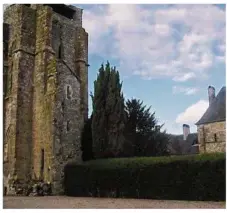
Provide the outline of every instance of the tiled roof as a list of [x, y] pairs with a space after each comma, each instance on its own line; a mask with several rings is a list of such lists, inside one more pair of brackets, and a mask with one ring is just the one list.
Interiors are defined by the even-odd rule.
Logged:
[[226, 119], [226, 87], [222, 87], [222, 88], [218, 94], [215, 98], [199, 121], [195, 124], [198, 125], [199, 125], [203, 124], [216, 122], [221, 121], [225, 121]]

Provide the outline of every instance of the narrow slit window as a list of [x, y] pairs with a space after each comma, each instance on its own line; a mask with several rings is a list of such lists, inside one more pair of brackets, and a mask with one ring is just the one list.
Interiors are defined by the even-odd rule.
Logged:
[[60, 43], [58, 50], [58, 58], [61, 59], [62, 59], [62, 45]]
[[71, 98], [71, 93], [70, 86], [67, 86], [67, 90], [66, 88], [67, 92], [66, 90], [67, 98], [68, 99], [70, 100]]
[[62, 110], [64, 113], [65, 106], [64, 102], [61, 103]]
[[44, 149], [42, 149], [41, 152], [41, 173], [43, 173], [44, 169]]
[[217, 134], [215, 132], [214, 137], [214, 141], [217, 142]]
[[70, 130], [70, 121], [68, 119], [67, 123], [67, 127], [66, 125], [67, 131], [68, 133]]

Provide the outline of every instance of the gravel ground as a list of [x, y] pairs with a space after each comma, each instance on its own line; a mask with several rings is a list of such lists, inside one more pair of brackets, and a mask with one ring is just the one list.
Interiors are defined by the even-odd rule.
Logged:
[[60, 208], [64, 209], [79, 208], [88, 208], [92, 209], [101, 208], [107, 208], [112, 209], [117, 208], [121, 209], [132, 208], [150, 208], [161, 209], [159, 208], [168, 209], [195, 209], [199, 208], [214, 209], [225, 209], [225, 202], [215, 202], [181, 201], [159, 200], [132, 199], [123, 199], [101, 198], [95, 198], [73, 197], [59, 196], [37, 197], [5, 196], [3, 200], [3, 208], [16, 209], [42, 208], [46, 209], [49, 208], [56, 209]]

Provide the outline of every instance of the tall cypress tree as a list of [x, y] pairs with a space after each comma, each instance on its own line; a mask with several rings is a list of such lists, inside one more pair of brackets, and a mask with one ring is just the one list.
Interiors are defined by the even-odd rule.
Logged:
[[93, 142], [93, 152], [96, 157], [109, 157], [108, 154], [116, 156], [122, 151], [124, 143], [124, 132], [125, 122], [124, 99], [123, 95], [121, 91], [122, 87], [122, 83], [120, 83], [120, 79], [119, 74], [115, 67], [110, 67], [109, 61], [105, 67], [102, 64], [98, 74], [97, 80], [94, 83], [94, 95], [92, 96], [93, 106], [92, 130]]

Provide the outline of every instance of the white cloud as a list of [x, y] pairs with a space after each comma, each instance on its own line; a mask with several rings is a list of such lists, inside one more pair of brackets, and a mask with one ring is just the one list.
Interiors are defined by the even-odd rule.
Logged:
[[161, 36], [169, 36], [171, 32], [171, 29], [169, 25], [165, 24], [156, 24], [155, 23], [154, 28], [155, 33]]
[[190, 106], [183, 112], [178, 115], [176, 119], [176, 123], [182, 124], [185, 123], [190, 125], [191, 124], [195, 124], [202, 116], [208, 107], [209, 104], [208, 101], [204, 100], [201, 100], [196, 103]]
[[112, 57], [120, 60], [120, 71], [127, 71], [131, 74], [138, 75], [145, 79], [162, 78], [167, 77], [177, 81], [183, 82], [197, 78], [202, 78], [208, 76], [212, 66], [216, 63], [226, 63], [220, 58], [216, 59], [213, 51], [214, 47], [220, 50], [219, 57], [224, 57], [225, 35], [225, 11], [213, 5], [174, 5], [170, 7], [162, 8], [146, 7], [139, 5], [102, 5], [89, 10], [84, 10], [84, 26], [89, 33], [90, 45], [90, 54], [96, 54], [107, 57], [110, 61]]
[[224, 44], [222, 44], [218, 46], [218, 49], [222, 52], [224, 53], [226, 50], [226, 45]]
[[106, 50], [106, 44], [107, 43], [103, 42], [103, 38], [109, 31], [109, 26], [106, 20], [107, 19], [103, 19], [103, 15], [104, 11], [105, 8], [101, 5], [97, 5], [95, 6], [94, 6], [92, 11], [88, 10], [84, 10], [83, 15], [83, 24], [88, 32], [89, 32], [89, 52], [93, 53], [97, 53], [99, 54]]
[[196, 77], [195, 73], [191, 72], [187, 73], [180, 73], [173, 78], [174, 81], [180, 82], [184, 82], [188, 80]]
[[173, 86], [173, 89], [172, 87], [173, 94], [185, 93], [183, 94], [187, 95], [192, 95], [196, 94], [199, 90], [198, 88], [182, 87], [183, 86]]
[[215, 58], [217, 62], [222, 63], [224, 63], [226, 59], [225, 56], [216, 56]]

